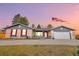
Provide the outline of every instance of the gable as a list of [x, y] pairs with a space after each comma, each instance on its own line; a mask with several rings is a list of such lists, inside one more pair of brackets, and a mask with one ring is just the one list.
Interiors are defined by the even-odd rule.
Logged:
[[26, 25], [17, 24], [17, 25], [10, 26], [3, 29], [33, 29], [31, 28]]
[[23, 29], [27, 27], [20, 25], [16, 26], [14, 26], [9, 29]]
[[57, 31], [63, 32], [72, 31], [73, 29], [62, 26], [58, 27], [57, 27], [52, 30]]

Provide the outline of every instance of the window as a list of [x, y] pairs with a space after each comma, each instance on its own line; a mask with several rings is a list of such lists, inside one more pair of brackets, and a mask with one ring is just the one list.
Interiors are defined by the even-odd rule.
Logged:
[[63, 28], [59, 28], [62, 30], [63, 30]]
[[11, 34], [11, 36], [16, 36], [17, 32], [17, 30], [16, 29], [12, 29]]
[[36, 32], [36, 36], [43, 36], [43, 33], [41, 32]]
[[22, 35], [26, 35], [26, 29], [23, 29], [22, 31]]

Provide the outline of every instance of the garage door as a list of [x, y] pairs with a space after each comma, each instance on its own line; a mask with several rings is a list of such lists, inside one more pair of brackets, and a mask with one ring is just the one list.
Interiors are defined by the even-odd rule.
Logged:
[[69, 32], [54, 32], [54, 39], [70, 39], [70, 35]]

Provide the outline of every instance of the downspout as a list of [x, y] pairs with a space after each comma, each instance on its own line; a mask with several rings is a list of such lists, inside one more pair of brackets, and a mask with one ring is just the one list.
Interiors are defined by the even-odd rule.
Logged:
[[72, 38], [71, 31], [70, 33], [69, 31], [70, 37], [70, 41]]

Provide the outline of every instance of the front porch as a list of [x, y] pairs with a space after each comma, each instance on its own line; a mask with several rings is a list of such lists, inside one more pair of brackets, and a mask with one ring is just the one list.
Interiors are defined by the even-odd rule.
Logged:
[[33, 31], [33, 38], [40, 39], [49, 39], [47, 38], [51, 39], [51, 32], [49, 31], [35, 31], [37, 30]]

